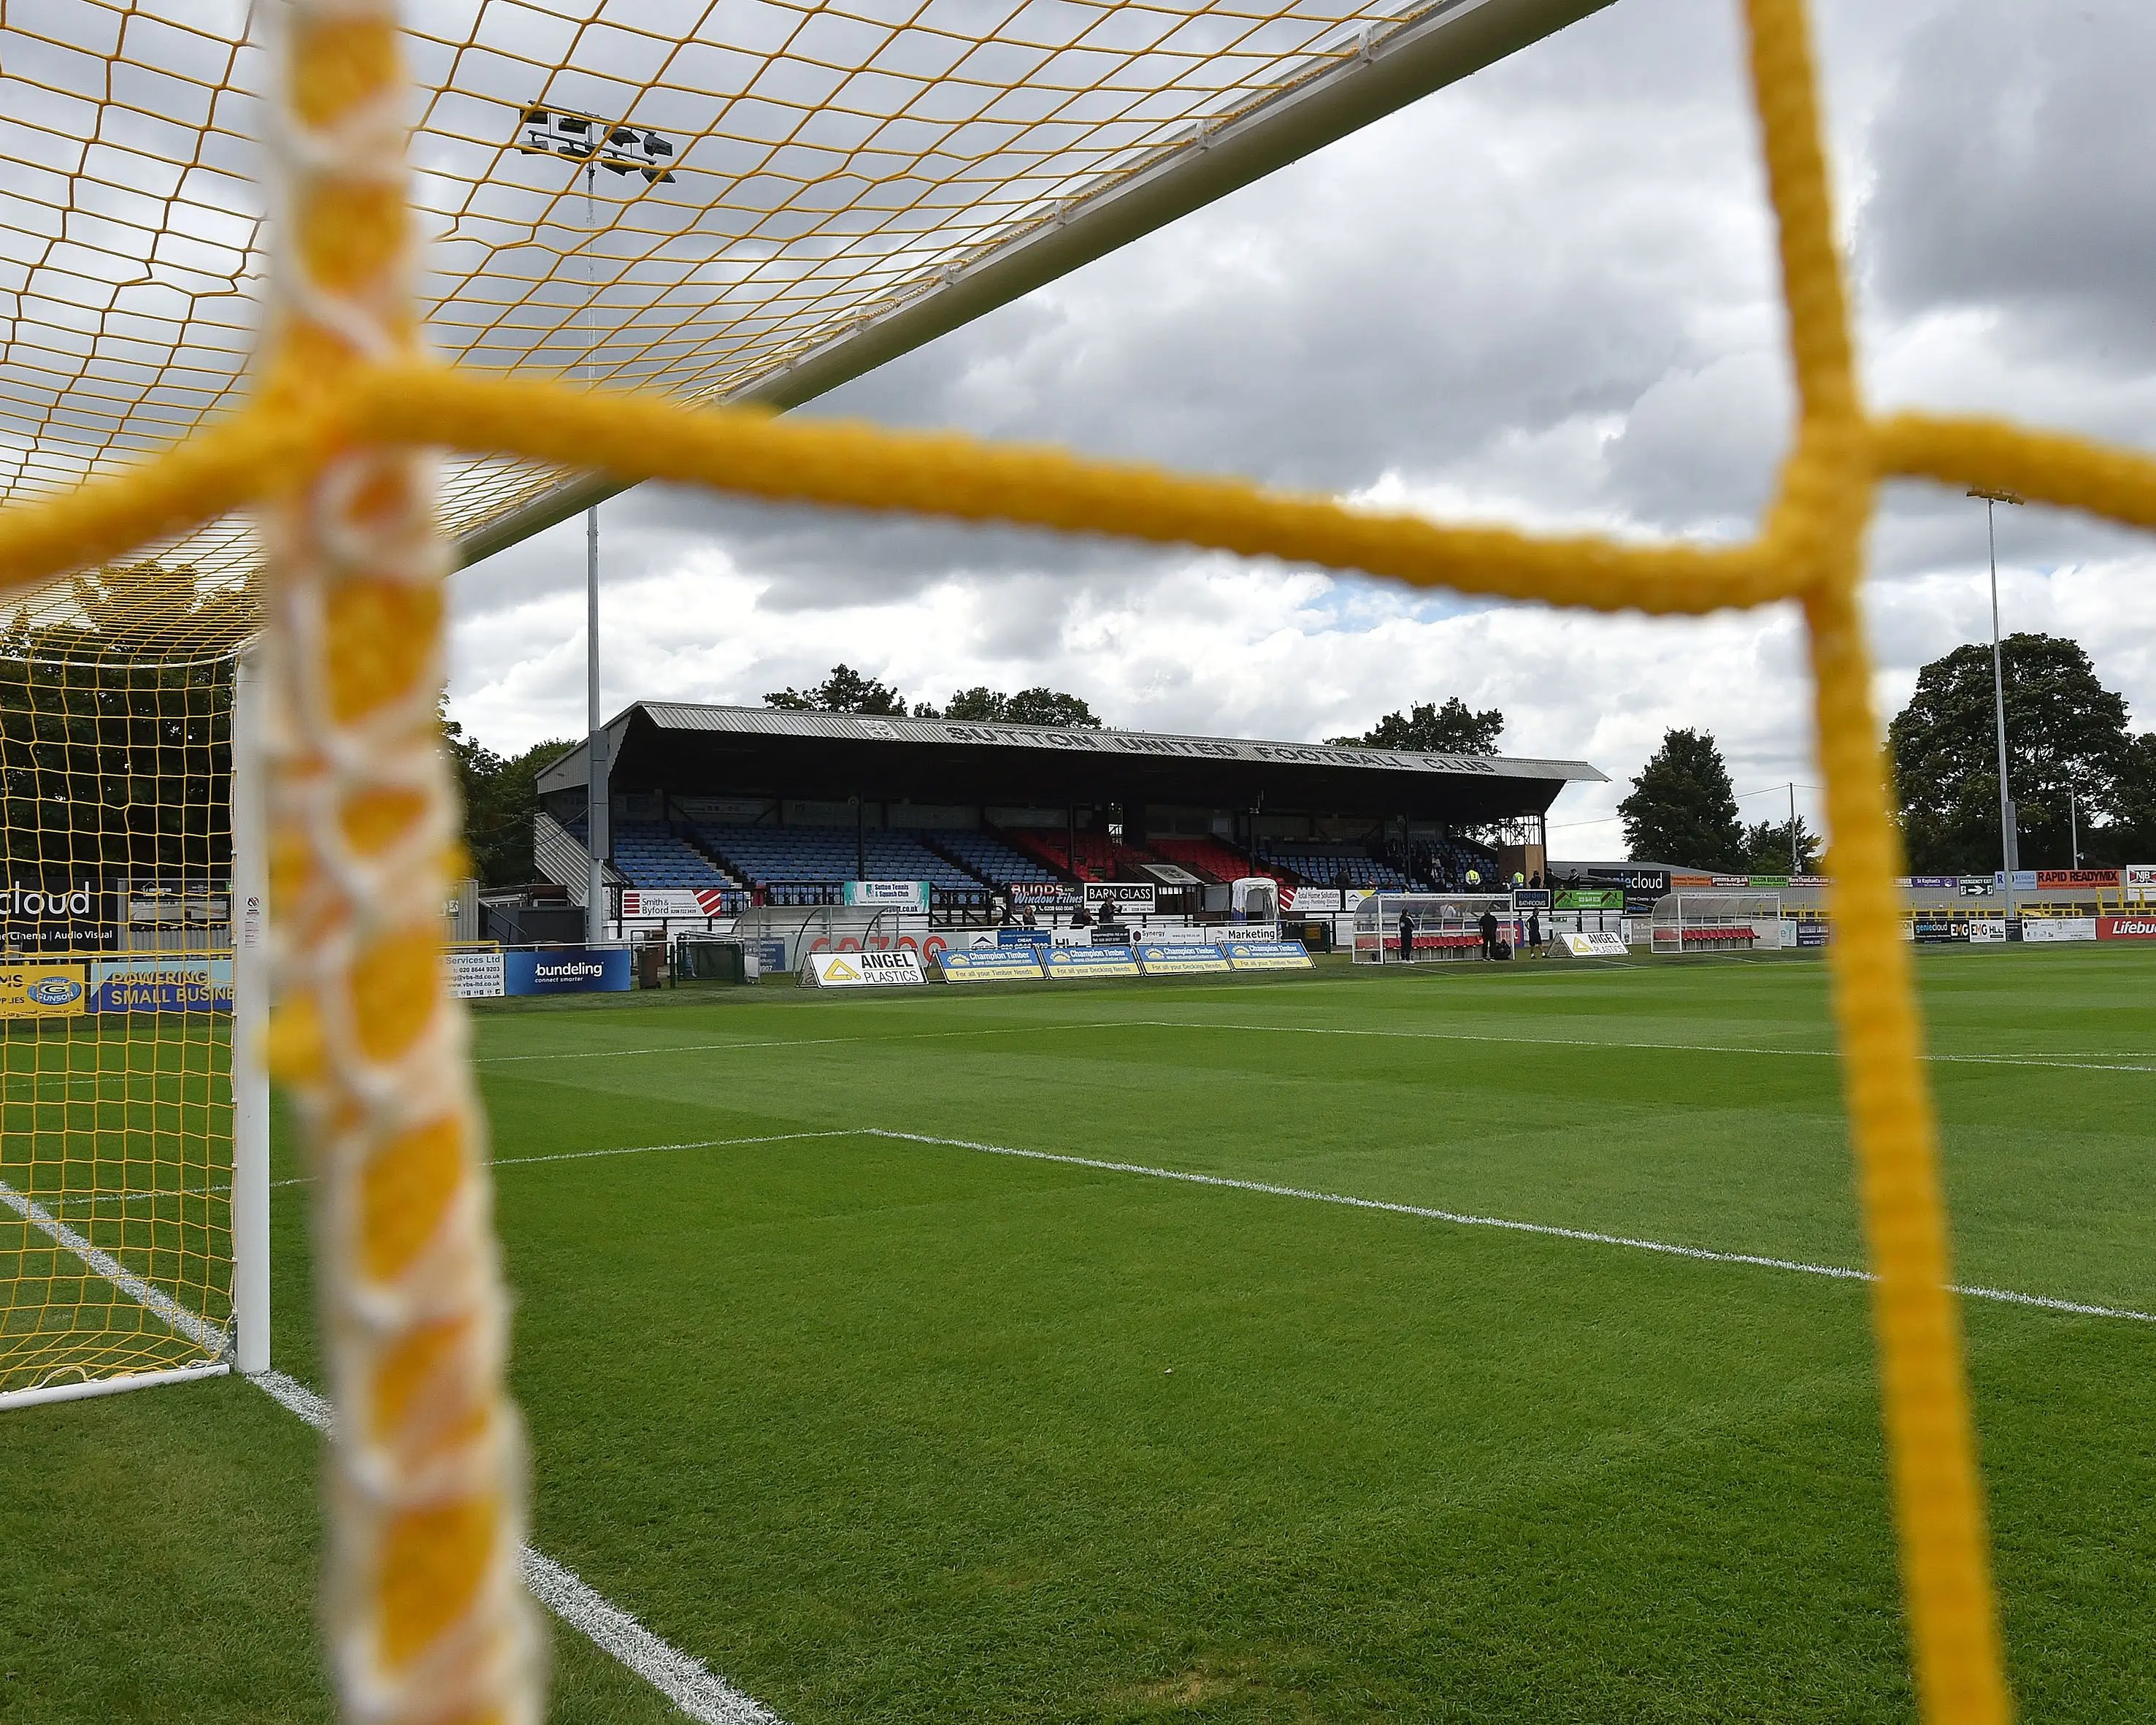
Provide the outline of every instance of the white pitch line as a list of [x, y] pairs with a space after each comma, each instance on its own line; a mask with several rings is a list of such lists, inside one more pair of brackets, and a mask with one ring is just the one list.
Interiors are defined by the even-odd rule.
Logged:
[[[1661, 1042], [1623, 1042], [1598, 1038], [1512, 1036], [1494, 1033], [1168, 1020], [1129, 1020], [1122, 1022], [1132, 1027], [1216, 1030], [1254, 1033], [1271, 1033], [1617, 1050], [1630, 1052], [1672, 1052], [1832, 1059], [1839, 1058], [1839, 1049], [1750, 1045], [1696, 1044]], [[2043, 1056], [1959, 1054], [1928, 1053], [1918, 1057], [1925, 1062], [2156, 1074], [2156, 1064], [2128, 1064]]]
[[517, 1055], [475, 1057], [473, 1065], [608, 1058], [693, 1053], [765, 1050], [775, 1048], [895, 1043], [913, 1040], [1015, 1035], [1063, 1030], [1119, 1027], [1129, 1020], [1071, 1021], [1021, 1026], [991, 1026], [947, 1030], [903, 1032], [873, 1036], [844, 1036], [719, 1043], [593, 1050], [573, 1050]]
[[[673, 1647], [584, 1583], [573, 1572], [527, 1545], [520, 1548], [522, 1573], [532, 1594], [555, 1614], [660, 1692], [698, 1725], [783, 1725], [778, 1717], [714, 1674], [701, 1661]], [[131, 1298], [206, 1349], [222, 1352], [224, 1333], [182, 1307], [15, 1188], [0, 1181], [0, 1200]], [[331, 1430], [334, 1413], [327, 1399], [283, 1372], [272, 1371], [250, 1380], [280, 1405], [326, 1435]]]
[[[613, 1148], [503, 1160], [497, 1166], [858, 1136], [913, 1143], [1317, 1202], [1435, 1221], [1632, 1249], [1692, 1260], [1752, 1266], [1835, 1280], [1869, 1283], [1876, 1278], [1862, 1269], [1720, 1250], [1555, 1225], [1480, 1215], [1268, 1182], [886, 1129], [863, 1127]], [[1964, 1297], [2071, 1314], [2156, 1324], [2156, 1313], [1974, 1285], [1955, 1285], [1949, 1290]]]
[[[1118, 1019], [1057, 1022], [860, 1037], [847, 1036], [482, 1057], [474, 1065], [814, 1047], [876, 1044], [920, 1039], [1053, 1033], [1072, 1030], [1152, 1027], [1453, 1042], [1501, 1045], [1835, 1059], [1839, 1049], [1518, 1036], [1474, 1032], [1173, 1020]], [[1918, 1056], [1925, 1063], [1989, 1065], [2156, 1074], [2156, 1063], [2127, 1063], [2123, 1057], [2028, 1054], [1959, 1054], [1933, 1052]]]
[[[778, 1716], [713, 1673], [702, 1661], [674, 1647], [593, 1589], [572, 1571], [529, 1545], [520, 1547], [521, 1570], [532, 1595], [564, 1621], [672, 1701], [683, 1714], [703, 1725], [784, 1725]], [[333, 1408], [326, 1398], [285, 1374], [273, 1370], [251, 1381], [279, 1403], [326, 1436], [333, 1429]]]

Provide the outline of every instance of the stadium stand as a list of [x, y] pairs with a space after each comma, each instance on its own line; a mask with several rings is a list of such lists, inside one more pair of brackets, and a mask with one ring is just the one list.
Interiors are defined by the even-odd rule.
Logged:
[[1075, 856], [1072, 856], [1067, 834], [1041, 835], [1022, 832], [1013, 834], [1017, 843], [1062, 873], [1075, 874], [1083, 881], [1104, 881], [1133, 875], [1141, 863], [1162, 860], [1150, 852], [1127, 845], [1115, 843], [1106, 834], [1095, 831], [1081, 831], [1076, 836]]
[[1215, 837], [1161, 837], [1152, 841], [1152, 848], [1164, 859], [1181, 866], [1211, 883], [1227, 883], [1256, 873], [1267, 874], [1286, 884], [1294, 883], [1286, 875], [1274, 868], [1253, 864], [1251, 859]]
[[941, 899], [957, 905], [985, 906], [988, 893], [983, 881], [930, 850], [912, 833], [875, 830], [860, 837], [846, 829], [732, 826], [696, 828], [700, 841], [755, 889], [765, 904], [778, 905], [813, 905], [842, 902], [844, 882], [858, 878], [865, 864], [867, 879], [926, 880]]
[[998, 834], [987, 830], [959, 830], [937, 832], [932, 836], [932, 846], [945, 857], [994, 888], [1007, 888], [1014, 884], [1054, 884], [1065, 878], [1033, 856], [1029, 856]]
[[654, 888], [740, 888], [741, 883], [726, 874], [698, 849], [663, 824], [654, 821], [617, 821], [613, 835], [612, 862], [633, 887]]
[[1360, 847], [1342, 844], [1260, 842], [1258, 854], [1264, 863], [1291, 872], [1316, 886], [1379, 889], [1404, 888], [1409, 883], [1401, 871], [1389, 864], [1375, 859]]

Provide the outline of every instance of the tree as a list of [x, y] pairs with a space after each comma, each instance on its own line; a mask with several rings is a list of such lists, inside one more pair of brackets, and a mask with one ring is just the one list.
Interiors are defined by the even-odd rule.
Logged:
[[1747, 867], [1747, 842], [1726, 765], [1711, 733], [1672, 729], [1635, 780], [1632, 792], [1617, 806], [1632, 857], [1686, 863], [1702, 868], [1732, 871]]
[[2111, 821], [2092, 831], [2083, 832], [2083, 861], [2093, 866], [2115, 866], [2156, 861], [2156, 732], [2132, 737], [2122, 758]]
[[961, 721], [1016, 723], [1063, 729], [1101, 729], [1101, 722], [1081, 698], [1041, 686], [1006, 694], [980, 686], [955, 693], [941, 715], [927, 709], [916, 715]]
[[1819, 837], [1812, 832], [1800, 816], [1795, 821], [1796, 859], [1793, 866], [1790, 823], [1761, 821], [1745, 828], [1744, 842], [1747, 873], [1764, 875], [1816, 873], [1822, 846]]
[[[2064, 867], [2071, 861], [2069, 791], [2078, 800], [2082, 832], [2115, 817], [2130, 744], [2124, 699], [2102, 687], [2086, 652], [2073, 641], [2041, 634], [2016, 633], [2001, 643], [2010, 781], [2023, 868]], [[1914, 695], [1888, 728], [1901, 817], [1911, 868], [1923, 873], [1986, 873], [1999, 866], [2001, 849], [1991, 651], [1988, 645], [1970, 643], [1921, 668]]]
[[1333, 746], [1361, 746], [1455, 754], [1491, 755], [1506, 723], [1501, 709], [1472, 710], [1457, 696], [1451, 696], [1440, 707], [1427, 703], [1413, 705], [1408, 711], [1389, 713], [1365, 734], [1327, 739]]
[[766, 706], [780, 710], [834, 712], [900, 717], [909, 716], [906, 699], [897, 691], [841, 663], [834, 666], [822, 684], [803, 690], [790, 687], [763, 695]]
[[441, 721], [445, 741], [454, 763], [465, 811], [465, 841], [475, 876], [488, 886], [523, 885], [538, 878], [532, 837], [538, 806], [536, 780], [541, 772], [578, 745], [572, 742], [557, 739], [537, 744], [515, 756], [503, 757], [466, 734], [459, 723], [447, 718], [445, 711]]

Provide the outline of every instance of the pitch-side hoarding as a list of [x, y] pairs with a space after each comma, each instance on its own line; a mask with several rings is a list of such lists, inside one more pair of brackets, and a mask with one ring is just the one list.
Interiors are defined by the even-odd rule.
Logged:
[[803, 980], [815, 986], [830, 987], [867, 987], [923, 985], [927, 981], [917, 953], [910, 948], [890, 951], [855, 951], [812, 953], [804, 959]]
[[1217, 945], [1176, 945], [1144, 942], [1137, 947], [1137, 955], [1142, 970], [1146, 976], [1224, 973], [1232, 969], [1229, 958]]
[[1030, 944], [965, 950], [947, 950], [938, 957], [938, 966], [944, 981], [959, 983], [1010, 981], [1039, 981], [1044, 976], [1035, 945]]

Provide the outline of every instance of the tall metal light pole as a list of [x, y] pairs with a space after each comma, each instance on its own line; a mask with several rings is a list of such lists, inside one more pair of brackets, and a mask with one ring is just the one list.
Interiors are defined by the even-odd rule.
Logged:
[[[595, 173], [602, 166], [617, 176], [640, 173], [648, 184], [673, 182], [675, 176], [665, 163], [675, 155], [675, 145], [655, 132], [604, 122], [593, 117], [534, 106], [523, 111], [518, 148], [521, 153], [567, 157], [583, 162], [586, 239], [595, 232]], [[598, 636], [598, 510], [596, 502], [587, 508], [587, 842], [588, 857], [586, 937], [588, 945], [602, 944], [607, 933], [606, 858], [608, 852], [609, 778], [606, 735], [602, 723]], [[586, 382], [595, 381], [597, 260], [587, 251], [588, 293], [584, 308], [586, 342], [583, 368]]]
[[2024, 500], [2009, 491], [1971, 487], [1967, 495], [1984, 500], [1987, 506], [1987, 530], [1989, 559], [1995, 729], [2002, 841], [2002, 860], [2009, 920], [2015, 914], [2015, 874], [2019, 867], [2015, 807], [2011, 796], [2003, 690], [2003, 666], [1998, 597], [1994, 512], [1996, 504], [2020, 505]]
[[[587, 509], [587, 595], [588, 771], [587, 844], [588, 857], [586, 928], [586, 944], [598, 946], [607, 938], [605, 859], [608, 852], [609, 779], [606, 754], [608, 740], [602, 722], [598, 638], [598, 506], [595, 502]], [[588, 384], [593, 379], [595, 337], [593, 302], [596, 291], [596, 260], [587, 253], [588, 291], [585, 310], [587, 337], [584, 368]], [[594, 202], [595, 160], [585, 159], [585, 225], [588, 236], [595, 226]]]

